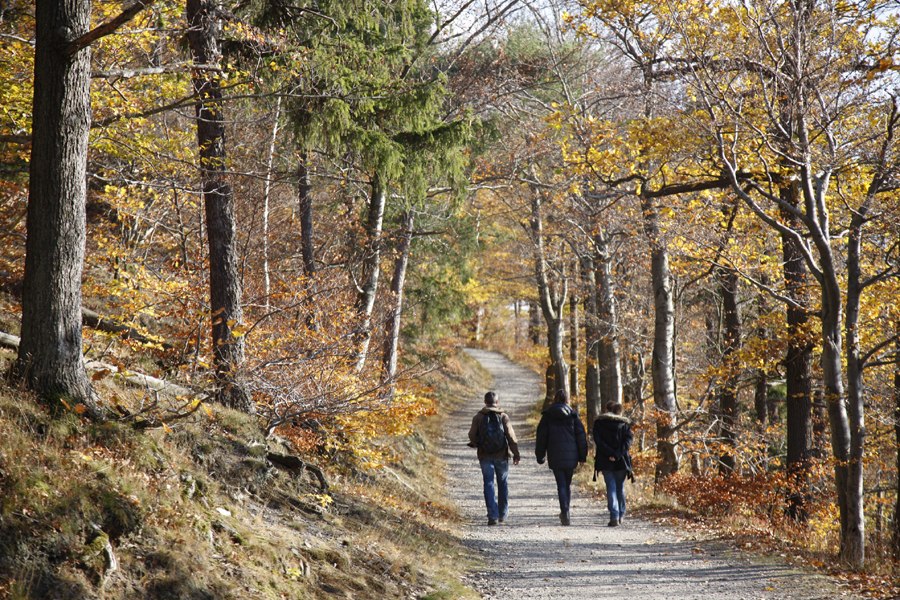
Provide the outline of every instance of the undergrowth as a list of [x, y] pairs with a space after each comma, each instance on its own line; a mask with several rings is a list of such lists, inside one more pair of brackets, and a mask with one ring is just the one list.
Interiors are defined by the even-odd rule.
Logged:
[[[52, 417], [35, 399], [18, 390], [0, 386], [0, 598], [35, 599], [130, 598], [204, 600], [209, 599], [478, 597], [458, 582], [470, 562], [454, 533], [458, 516], [441, 494], [444, 470], [435, 466], [435, 442], [441, 426], [438, 416], [422, 418], [408, 435], [378, 441], [391, 447], [379, 468], [367, 470], [345, 450], [319, 456], [314, 448], [300, 458], [323, 467], [330, 486], [324, 491], [312, 477], [277, 468], [265, 459], [268, 451], [286, 451], [264, 435], [255, 418], [214, 405], [164, 429], [140, 432], [123, 423], [92, 424], [74, 414]], [[421, 391], [443, 402], [457, 396], [477, 376], [474, 365], [462, 358], [429, 375]]]

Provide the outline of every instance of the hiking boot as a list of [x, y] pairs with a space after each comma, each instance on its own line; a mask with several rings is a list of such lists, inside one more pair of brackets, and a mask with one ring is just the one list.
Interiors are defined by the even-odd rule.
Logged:
[[505, 522], [507, 518], [507, 516], [500, 516], [499, 519], [499, 523], [501, 523], [501, 524]]
[[609, 527], [614, 527], [618, 526], [620, 522], [617, 518], [614, 518], [610, 520], [608, 524]]
[[619, 518], [618, 516], [617, 523], [618, 525], [622, 525], [623, 519], [623, 518], [621, 515]]
[[497, 519], [489, 518], [488, 520], [488, 524], [489, 526], [493, 526], [497, 525], [498, 522]]
[[561, 525], [565, 526], [569, 526], [570, 524], [570, 515], [569, 511], [562, 511], [559, 516], [561, 524]]

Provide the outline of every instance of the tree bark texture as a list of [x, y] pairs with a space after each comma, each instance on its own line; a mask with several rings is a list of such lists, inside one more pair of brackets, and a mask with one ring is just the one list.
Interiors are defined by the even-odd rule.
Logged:
[[865, 523], [863, 490], [864, 470], [863, 457], [866, 434], [864, 415], [864, 396], [863, 362], [860, 350], [859, 327], [860, 306], [862, 293], [861, 238], [869, 204], [868, 201], [853, 214], [847, 245], [847, 294], [844, 331], [846, 336], [845, 349], [847, 380], [847, 407], [849, 423], [848, 501], [850, 544], [849, 558], [863, 564], [865, 547], [854, 549], [856, 539], [865, 540]]
[[[893, 393], [894, 399], [894, 425], [896, 456], [896, 463], [898, 476], [896, 481], [895, 498], [892, 539], [892, 553], [895, 560], [900, 560], [900, 337], [895, 344]], [[895, 335], [900, 335], [900, 321], [895, 323]]]
[[541, 333], [540, 321], [541, 319], [540, 310], [537, 302], [529, 301], [528, 304], [529, 310], [528, 333], [528, 337], [533, 345], [539, 345], [541, 342], [540, 332]]
[[[812, 347], [807, 331], [810, 276], [796, 238], [783, 234], [781, 238], [785, 292], [791, 302], [786, 307], [786, 318], [788, 342], [785, 360], [786, 386], [787, 464], [789, 471], [796, 472], [806, 469], [811, 447], [811, 414], [812, 392], [811, 379]], [[781, 198], [797, 206], [796, 188], [782, 188]], [[787, 211], [782, 211], [781, 216], [785, 223], [794, 229], [800, 226], [798, 219]], [[798, 511], [794, 518], [801, 516], [802, 509], [798, 506], [792, 512]]]
[[613, 261], [608, 233], [602, 232], [594, 235], [596, 294], [596, 314], [598, 333], [597, 345], [598, 365], [598, 380], [601, 409], [611, 402], [621, 404], [623, 400], [623, 390], [621, 364], [619, 345], [619, 327], [616, 306], [613, 272]]
[[382, 364], [384, 381], [392, 381], [396, 374], [397, 370], [405, 278], [409, 261], [413, 233], [414, 217], [414, 212], [410, 209], [405, 212], [403, 216], [398, 247], [390, 289], [394, 304], [387, 319]]
[[598, 344], [599, 334], [597, 315], [597, 290], [595, 272], [595, 266], [593, 256], [588, 255], [581, 258], [581, 276], [585, 293], [584, 297], [585, 347], [585, 392], [587, 421], [590, 428], [602, 410], [600, 398], [599, 381]]
[[304, 273], [308, 277], [313, 277], [316, 271], [314, 249], [313, 216], [313, 210], [311, 194], [311, 184], [309, 170], [309, 155], [304, 150], [301, 154], [297, 167], [298, 183], [298, 193], [301, 241], [301, 249]]
[[92, 418], [101, 418], [83, 363], [82, 344], [81, 284], [86, 240], [86, 172], [88, 137], [91, 117], [90, 96], [90, 48], [66, 55], [66, 44], [89, 30], [91, 2], [83, 0], [38, 0], [35, 6], [36, 27], [32, 140], [30, 168], [25, 271], [22, 304], [21, 342], [14, 371], [30, 388], [50, 402], [62, 398], [82, 404]]
[[569, 379], [570, 401], [574, 404], [579, 395], [579, 358], [580, 328], [578, 306], [578, 299], [576, 294], [572, 293], [569, 299]]
[[677, 439], [676, 427], [677, 421], [677, 404], [675, 392], [674, 355], [674, 304], [671, 274], [666, 246], [662, 240], [659, 224], [658, 209], [651, 198], [641, 197], [641, 204], [644, 231], [649, 243], [651, 254], [651, 274], [654, 299], [654, 329], [651, 368], [654, 402], [657, 413], [657, 443], [658, 459], [655, 476], [658, 481], [678, 471], [679, 461], [676, 451]]
[[383, 220], [386, 201], [386, 191], [382, 183], [380, 176], [376, 174], [373, 178], [371, 184], [371, 193], [365, 226], [366, 238], [365, 252], [362, 263], [362, 284], [358, 294], [356, 307], [360, 322], [358, 328], [358, 344], [355, 370], [360, 373], [365, 365], [371, 340], [371, 319], [374, 309], [380, 275], [380, 268]]
[[[541, 310], [547, 327], [547, 343], [555, 390], [562, 390], [568, 392], [568, 366], [566, 362], [564, 348], [564, 323], [563, 310], [566, 302], [567, 288], [565, 277], [555, 287], [549, 277], [541, 212], [541, 195], [536, 191], [532, 192], [531, 234], [534, 247], [535, 275], [538, 287]], [[551, 395], [549, 388], [546, 394]]]
[[738, 388], [740, 369], [736, 355], [740, 348], [742, 332], [740, 315], [738, 305], [738, 274], [731, 269], [717, 268], [716, 277], [722, 305], [722, 364], [724, 376], [719, 392], [719, 405], [722, 421], [721, 436], [726, 447], [720, 458], [720, 474], [733, 474], [737, 465], [734, 450], [737, 445], [737, 430], [739, 417], [738, 402]]
[[[238, 372], [244, 360], [244, 342], [242, 336], [234, 334], [234, 328], [242, 322], [241, 285], [238, 272], [233, 193], [225, 175], [226, 158], [225, 120], [223, 110], [223, 96], [219, 74], [207, 68], [197, 68], [191, 73], [196, 99], [197, 136], [200, 156], [201, 185], [207, 224], [210, 278], [210, 303], [213, 352], [217, 381], [217, 398], [227, 406], [246, 411], [252, 410], [251, 400], [238, 380]], [[186, 14], [190, 27], [187, 37], [194, 63], [198, 65], [218, 64], [221, 57], [218, 40], [221, 27], [215, 3], [210, 0], [188, 0]]]

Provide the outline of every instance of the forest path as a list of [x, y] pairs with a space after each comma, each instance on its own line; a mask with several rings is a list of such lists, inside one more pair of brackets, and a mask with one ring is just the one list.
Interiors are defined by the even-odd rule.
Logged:
[[[483, 390], [474, 392], [449, 419], [441, 451], [448, 468], [448, 484], [451, 497], [459, 506], [465, 520], [462, 533], [466, 545], [483, 558], [486, 571], [471, 574], [470, 582], [485, 598], [518, 600], [537, 599], [595, 600], [600, 598], [739, 600], [792, 598], [808, 600], [853, 597], [837, 588], [824, 576], [805, 573], [775, 560], [764, 560], [742, 555], [724, 543], [693, 541], [689, 533], [674, 531], [628, 516], [621, 527], [609, 529], [605, 503], [591, 499], [573, 485], [572, 526], [561, 527], [553, 477], [546, 465], [537, 465], [534, 456], [534, 430], [524, 422], [541, 392], [539, 377], [496, 353], [471, 349], [467, 352], [492, 374], [501, 409], [509, 414], [520, 442], [521, 464], [509, 467], [510, 513], [506, 524], [488, 528], [482, 490], [482, 479], [474, 449], [467, 447], [467, 434], [473, 416], [483, 405]], [[592, 468], [592, 457], [581, 468]]]

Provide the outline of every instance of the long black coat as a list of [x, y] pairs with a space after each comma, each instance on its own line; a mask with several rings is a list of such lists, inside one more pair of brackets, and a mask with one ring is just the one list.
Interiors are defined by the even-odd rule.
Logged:
[[585, 462], [587, 458], [587, 440], [585, 430], [576, 412], [566, 403], [556, 403], [544, 410], [536, 432], [535, 454], [538, 462], [543, 463], [545, 455], [550, 469], [574, 469], [579, 462]]
[[620, 471], [630, 469], [630, 459], [628, 453], [633, 437], [630, 425], [630, 420], [625, 417], [619, 415], [604, 413], [595, 420], [592, 430], [592, 437], [596, 446], [595, 471]]

